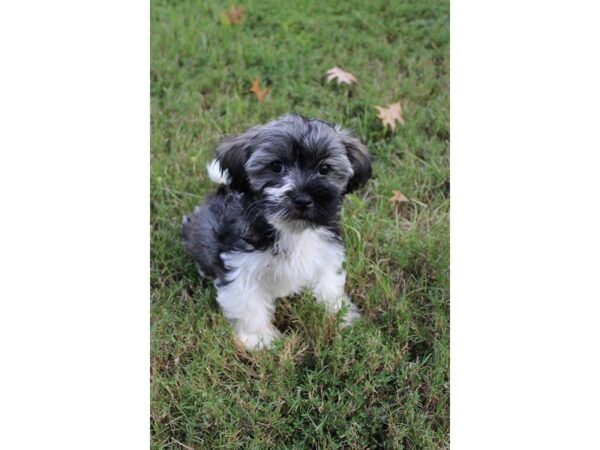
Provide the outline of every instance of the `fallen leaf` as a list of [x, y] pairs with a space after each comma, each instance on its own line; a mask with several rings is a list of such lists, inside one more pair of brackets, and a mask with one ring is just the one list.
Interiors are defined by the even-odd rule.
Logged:
[[227, 14], [227, 23], [229, 23], [229, 25], [235, 25], [241, 22], [244, 18], [244, 7], [242, 6], [232, 6]]
[[338, 85], [344, 83], [351, 85], [357, 82], [357, 81], [353, 74], [347, 72], [336, 66], [326, 72], [328, 82], [334, 79], [338, 79], [337, 80]]
[[379, 112], [378, 117], [382, 122], [384, 126], [389, 126], [393, 132], [396, 126], [396, 121], [403, 125], [405, 124], [405, 120], [402, 116], [402, 109], [399, 101], [398, 103], [391, 104], [386, 107], [382, 107], [376, 106], [375, 107]]
[[250, 90], [252, 92], [255, 94], [259, 102], [262, 102], [270, 90], [270, 88], [266, 87], [263, 89], [260, 88], [260, 81], [259, 77], [256, 77], [253, 81]]
[[391, 202], [394, 207], [399, 207], [402, 203], [409, 202], [409, 199], [403, 194], [400, 191], [394, 190], [393, 195], [390, 199]]

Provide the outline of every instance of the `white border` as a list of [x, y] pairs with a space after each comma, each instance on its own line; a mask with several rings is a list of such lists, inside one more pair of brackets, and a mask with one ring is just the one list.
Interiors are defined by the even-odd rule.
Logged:
[[600, 373], [598, 359], [598, 257], [600, 249], [599, 191], [600, 148], [599, 117], [600, 93], [598, 3], [589, 1], [559, 2], [537, 1], [490, 2], [453, 0], [451, 14], [451, 121], [452, 125], [451, 160], [451, 274], [451, 442], [454, 449], [597, 448], [597, 437]]
[[0, 275], [1, 415], [3, 448], [69, 448], [78, 449], [149, 448], [149, 5], [147, 1], [108, 1], [98, 2], [64, 1], [7, 2], [0, 7], [0, 40], [2, 63], [0, 74]]

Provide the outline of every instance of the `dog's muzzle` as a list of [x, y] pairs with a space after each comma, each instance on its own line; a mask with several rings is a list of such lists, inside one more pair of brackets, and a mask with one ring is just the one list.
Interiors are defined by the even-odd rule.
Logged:
[[313, 202], [311, 196], [306, 193], [302, 192], [297, 194], [293, 194], [290, 196], [292, 203], [296, 210], [303, 212], [307, 210], [312, 207]]

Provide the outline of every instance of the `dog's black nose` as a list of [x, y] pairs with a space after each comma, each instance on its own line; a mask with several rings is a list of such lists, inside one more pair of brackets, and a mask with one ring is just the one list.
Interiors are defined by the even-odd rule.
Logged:
[[299, 210], [303, 211], [310, 207], [312, 203], [312, 199], [311, 198], [308, 194], [304, 193], [301, 193], [295, 196], [294, 196], [292, 200], [295, 207]]

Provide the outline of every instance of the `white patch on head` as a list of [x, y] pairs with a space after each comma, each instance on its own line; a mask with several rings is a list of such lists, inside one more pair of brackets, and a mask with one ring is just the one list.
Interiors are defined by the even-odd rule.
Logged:
[[269, 187], [264, 189], [264, 193], [268, 196], [269, 200], [270, 200], [276, 203], [279, 203], [287, 198], [290, 192], [294, 191], [294, 184], [290, 183], [288, 179], [283, 179], [286, 183], [280, 187]]
[[222, 169], [218, 160], [215, 159], [207, 165], [207, 169], [208, 175], [211, 181], [218, 184], [222, 184], [229, 185], [231, 181], [229, 177], [228, 169], [222, 170]]
[[275, 211], [268, 212], [266, 215], [267, 219], [270, 224], [275, 226], [275, 224], [283, 220], [283, 216], [286, 214], [285, 208], [279, 208], [283, 202], [288, 201], [289, 194], [295, 187], [287, 180], [283, 180], [287, 182], [282, 187], [273, 187], [265, 188], [264, 192]]

